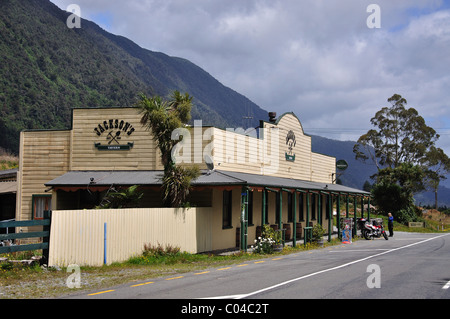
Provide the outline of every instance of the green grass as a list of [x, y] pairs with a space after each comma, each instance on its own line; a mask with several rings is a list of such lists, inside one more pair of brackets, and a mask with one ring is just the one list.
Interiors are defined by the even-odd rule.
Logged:
[[[394, 220], [394, 231], [410, 232], [425, 233], [438, 233], [443, 231], [438, 229], [439, 222], [431, 219], [425, 218], [420, 218], [419, 222], [425, 222], [425, 227], [409, 227], [406, 225], [399, 223]], [[383, 218], [383, 224], [387, 230], [388, 221], [388, 217], [383, 215], [371, 214], [371, 218]], [[444, 223], [444, 231], [450, 231], [450, 225]]]
[[[441, 224], [437, 221], [432, 219], [421, 217], [419, 222], [425, 222], [425, 227], [409, 227], [394, 220], [394, 231], [410, 232], [425, 233], [437, 233], [442, 232], [441, 228], [437, 229]], [[383, 218], [383, 224], [386, 230], [387, 230], [388, 221], [388, 217], [384, 215], [380, 215], [371, 213], [370, 218]], [[444, 232], [450, 231], [450, 224], [444, 224]], [[353, 213], [350, 213], [348, 217], [353, 218]], [[336, 216], [333, 220], [334, 225], [336, 225]], [[367, 218], [367, 212], [365, 212], [363, 217]], [[360, 213], [357, 216], [358, 219], [360, 217]]]

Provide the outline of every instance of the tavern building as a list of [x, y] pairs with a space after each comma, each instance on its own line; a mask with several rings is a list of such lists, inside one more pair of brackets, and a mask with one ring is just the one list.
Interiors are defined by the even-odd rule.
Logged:
[[[342, 194], [367, 198], [370, 193], [336, 184], [336, 158], [311, 151], [311, 137], [305, 134], [298, 118], [292, 113], [285, 113], [276, 119], [273, 115], [266, 121], [261, 119], [259, 127], [244, 134], [240, 130], [201, 126], [197, 120], [192, 127], [181, 128], [178, 134], [184, 137], [172, 154], [180, 165], [198, 165], [202, 175], [193, 181], [188, 200], [188, 209], [164, 209], [160, 190], [163, 171], [159, 151], [150, 131], [140, 124], [141, 115], [138, 108], [78, 108], [72, 110], [72, 127], [67, 130], [26, 130], [20, 134], [20, 161], [17, 175], [16, 220], [42, 219], [46, 210], [52, 210], [50, 250], [56, 256], [52, 263], [82, 262], [60, 248], [54, 248], [70, 234], [72, 241], [82, 241], [78, 236], [94, 237], [94, 233], [103, 231], [103, 226], [92, 226], [97, 223], [110, 227], [117, 222], [117, 230], [108, 229], [108, 237], [122, 231], [130, 243], [136, 237], [136, 249], [131, 253], [138, 253], [145, 242], [171, 244], [193, 253], [228, 249], [238, 247], [244, 250], [261, 233], [261, 225], [268, 224], [278, 229], [285, 229], [285, 240], [298, 240], [304, 236], [304, 228], [320, 223], [331, 235], [334, 199]], [[122, 210], [95, 210], [109, 192], [129, 187], [137, 184], [144, 194], [138, 208], [118, 217]], [[122, 250], [110, 243], [106, 255], [114, 256], [115, 251]], [[100, 213], [98, 221], [82, 221]], [[162, 214], [147, 221], [148, 214]], [[119, 260], [127, 257], [109, 257], [109, 261]], [[120, 221], [110, 221], [114, 214]], [[113, 242], [121, 240], [107, 237]]]

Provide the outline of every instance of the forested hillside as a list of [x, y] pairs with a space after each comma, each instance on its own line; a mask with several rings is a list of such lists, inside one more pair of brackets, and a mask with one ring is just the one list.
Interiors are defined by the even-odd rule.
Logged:
[[267, 113], [244, 96], [224, 86], [205, 71], [187, 60], [144, 49], [124, 37], [113, 35], [102, 29], [94, 23], [83, 19], [80, 28], [69, 29], [65, 23], [69, 14], [47, 0], [0, 0], [0, 146], [17, 154], [19, 146], [19, 132], [24, 129], [60, 129], [69, 127], [72, 107], [131, 106], [139, 92], [165, 96], [175, 89], [188, 93], [194, 97], [193, 119], [203, 119], [203, 124], [224, 127], [237, 127], [243, 125], [242, 117], [249, 113], [253, 115], [254, 121], [248, 125], [258, 125], [258, 120], [267, 118]]

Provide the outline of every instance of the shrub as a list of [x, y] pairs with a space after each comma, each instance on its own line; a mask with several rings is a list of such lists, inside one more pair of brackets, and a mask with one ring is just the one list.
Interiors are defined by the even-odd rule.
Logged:
[[256, 239], [255, 241], [255, 245], [251, 246], [254, 250], [255, 253], [262, 254], [269, 254], [273, 253], [274, 249], [273, 250], [273, 245], [282, 243], [281, 234], [281, 232], [273, 230], [269, 225], [264, 225], [263, 227], [261, 236]]
[[325, 233], [325, 231], [321, 224], [318, 224], [317, 222], [317, 224], [313, 226], [312, 231], [312, 240], [314, 241], [318, 241], [322, 239]]
[[158, 245], [154, 246], [150, 244], [144, 244], [143, 256], [148, 257], [158, 257], [171, 256], [175, 256], [180, 253], [180, 247], [175, 247], [170, 245], [166, 245], [164, 248], [159, 242]]
[[186, 260], [190, 258], [189, 254], [180, 252], [180, 248], [169, 245], [162, 246], [159, 242], [156, 246], [149, 244], [144, 244], [144, 248], [142, 254], [139, 256], [133, 257], [128, 260], [129, 263], [134, 264], [144, 265], [155, 264], [172, 264], [186, 262]]
[[397, 222], [398, 222], [407, 226], [408, 222], [413, 222], [418, 221], [418, 216], [417, 216], [415, 207], [407, 207], [409, 208], [402, 209], [393, 213], [393, 215]]

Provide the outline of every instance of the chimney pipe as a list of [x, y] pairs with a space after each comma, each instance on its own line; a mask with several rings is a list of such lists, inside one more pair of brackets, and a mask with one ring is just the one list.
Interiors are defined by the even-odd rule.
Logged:
[[270, 112], [268, 113], [269, 117], [269, 121], [273, 123], [276, 122], [276, 114], [277, 116], [276, 112]]

